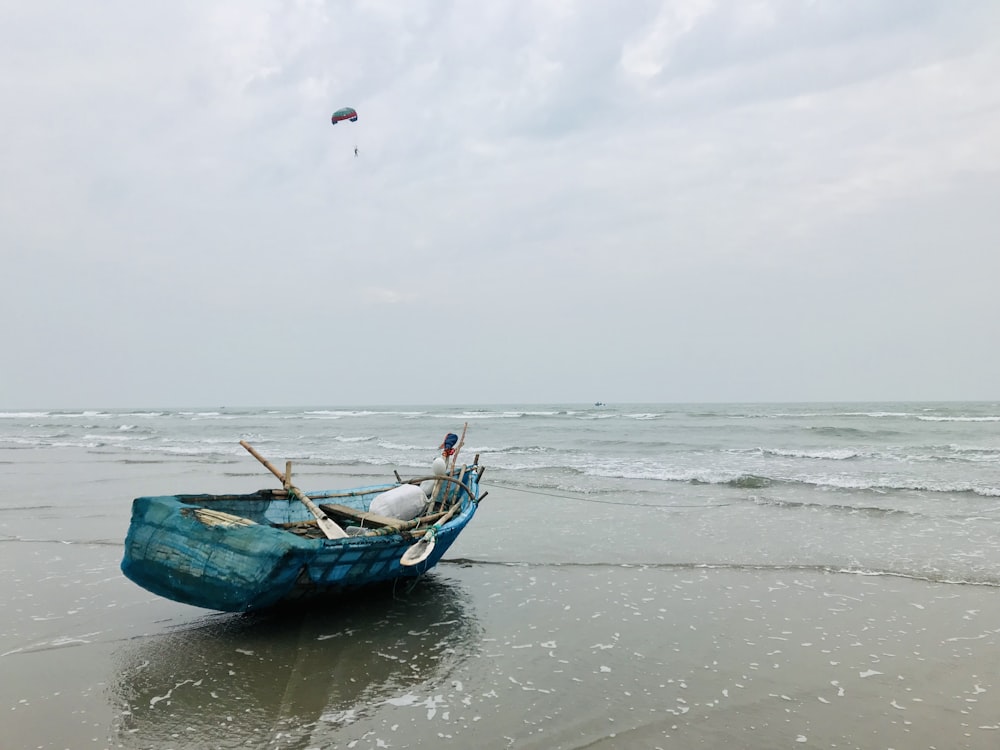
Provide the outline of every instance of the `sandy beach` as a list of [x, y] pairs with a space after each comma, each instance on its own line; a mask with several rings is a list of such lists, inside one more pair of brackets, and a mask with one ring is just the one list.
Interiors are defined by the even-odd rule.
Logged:
[[994, 748], [1000, 729], [996, 686], [998, 605], [995, 590], [827, 574], [605, 566], [445, 565], [413, 592], [353, 597], [337, 606], [280, 616], [247, 617], [207, 613], [147, 596], [116, 575], [118, 551], [111, 545], [3, 543], [0, 571], [7, 582], [2, 630], [0, 704], [6, 708], [5, 748], [403, 747], [638, 748], [648, 747]]
[[[144, 461], [75, 448], [5, 450], [0, 458], [0, 708], [5, 712], [3, 748], [418, 748], [859, 748], [993, 749], [1000, 743], [1000, 600], [996, 586], [835, 571], [820, 565], [705, 564], [670, 560], [682, 539], [670, 536], [670, 517], [643, 526], [623, 517], [633, 543], [620, 555], [615, 542], [626, 533], [621, 514], [594, 509], [587, 521], [572, 513], [553, 513], [551, 522], [560, 542], [547, 549], [511, 522], [537, 510], [538, 495], [494, 485], [475, 520], [441, 565], [412, 591], [384, 589], [303, 611], [247, 616], [212, 613], [157, 598], [126, 580], [118, 571], [131, 497], [165, 491], [253, 490], [271, 483], [253, 464], [231, 460], [209, 462], [161, 456]], [[361, 484], [346, 468], [303, 471], [310, 484]]]

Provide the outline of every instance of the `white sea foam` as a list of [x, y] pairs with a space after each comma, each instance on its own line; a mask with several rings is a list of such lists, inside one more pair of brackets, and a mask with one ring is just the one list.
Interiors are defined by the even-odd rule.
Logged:
[[11, 419], [26, 418], [49, 419], [53, 420], [62, 419], [70, 419], [74, 420], [82, 418], [108, 418], [114, 416], [108, 413], [94, 410], [88, 410], [79, 412], [55, 411], [21, 412], [14, 412], [0, 413], [0, 417], [3, 417]]
[[455, 413], [454, 412], [436, 413], [428, 416], [437, 419], [445, 419], [458, 421], [477, 420], [508, 419], [518, 419], [530, 414], [525, 411], [472, 411]]
[[374, 410], [312, 410], [303, 412], [306, 418], [359, 418], [377, 416], [393, 416], [409, 417], [420, 416], [426, 412], [418, 411]]
[[511, 454], [515, 455], [536, 454], [542, 454], [550, 452], [552, 449], [537, 445], [519, 446], [512, 446], [495, 447], [491, 446], [479, 446], [476, 451], [485, 454]]
[[381, 440], [376, 440], [377, 443], [380, 448], [397, 451], [423, 451], [434, 450], [427, 445], [422, 445], [404, 444]]
[[883, 411], [833, 411], [829, 412], [813, 411], [792, 412], [778, 411], [780, 412], [756, 414], [751, 416], [756, 416], [769, 418], [816, 419], [840, 418], [844, 417], [853, 418], [871, 418], [875, 419], [888, 418], [911, 418], [918, 415], [911, 412]]

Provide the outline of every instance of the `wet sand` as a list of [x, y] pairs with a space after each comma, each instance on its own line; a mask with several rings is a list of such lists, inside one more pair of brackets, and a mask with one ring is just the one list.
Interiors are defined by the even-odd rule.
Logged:
[[[185, 460], [123, 464], [80, 451], [9, 451], [0, 457], [0, 710], [4, 710], [3, 748], [366, 748], [371, 747], [592, 748], [719, 747], [766, 748], [994, 748], [1000, 745], [1000, 600], [997, 588], [794, 569], [646, 564], [619, 564], [614, 560], [619, 528], [578, 556], [538, 554], [536, 538], [520, 538], [512, 519], [527, 517], [533, 500], [493, 487], [478, 516], [439, 568], [412, 591], [383, 589], [320, 608], [256, 616], [217, 614], [159, 599], [130, 583], [118, 571], [130, 499], [137, 494], [267, 487], [270, 481], [243, 464], [193, 464]], [[649, 548], [655, 529], [632, 528]], [[562, 537], [580, 532], [567, 517]]]

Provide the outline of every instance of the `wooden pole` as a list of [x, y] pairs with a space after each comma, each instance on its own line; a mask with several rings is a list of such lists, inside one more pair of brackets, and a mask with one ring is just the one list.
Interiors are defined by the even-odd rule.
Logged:
[[[289, 483], [284, 475], [245, 441], [240, 440], [240, 444], [275, 476], [281, 481], [285, 489], [296, 497], [299, 501], [303, 503], [316, 519], [320, 528], [328, 539], [347, 538], [346, 532], [324, 514], [301, 490]], [[290, 471], [290, 462], [286, 466]]]
[[[464, 423], [461, 435], [451, 456], [446, 465], [447, 476], [451, 477], [453, 475], [458, 455], [464, 443], [464, 439], [466, 434], [468, 423]], [[443, 510], [450, 497], [452, 488], [449, 483], [434, 494], [441, 494], [439, 506]]]

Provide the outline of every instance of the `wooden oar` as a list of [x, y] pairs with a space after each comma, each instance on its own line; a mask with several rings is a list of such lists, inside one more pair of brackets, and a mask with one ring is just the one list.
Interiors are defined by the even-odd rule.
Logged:
[[328, 539], [338, 539], [347, 537], [347, 533], [318, 508], [303, 492], [290, 483], [289, 479], [262, 456], [251, 446], [246, 442], [241, 440], [240, 444], [263, 465], [282, 482], [284, 488], [304, 504], [316, 519], [320, 528]]
[[454, 505], [437, 521], [425, 533], [422, 538], [409, 548], [402, 556], [400, 562], [404, 566], [412, 566], [424, 561], [429, 556], [435, 545], [438, 531], [461, 507], [461, 493], [464, 488], [470, 500], [475, 500], [465, 487], [464, 481], [470, 467], [465, 466], [458, 481], [458, 488]]

